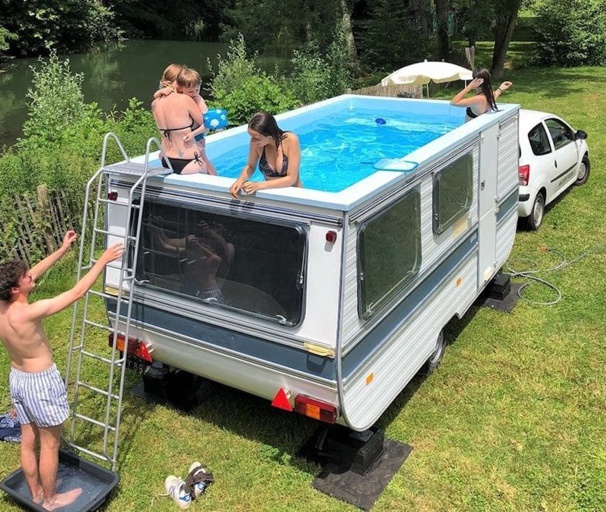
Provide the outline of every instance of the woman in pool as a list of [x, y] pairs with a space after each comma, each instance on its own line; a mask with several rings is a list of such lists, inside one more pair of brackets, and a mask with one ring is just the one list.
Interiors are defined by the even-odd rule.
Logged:
[[[473, 119], [490, 110], [497, 111], [496, 101], [504, 91], [508, 89], [513, 83], [507, 81], [503, 82], [497, 89], [493, 91], [491, 83], [491, 76], [487, 69], [483, 68], [474, 70], [473, 75], [473, 80], [451, 100], [451, 105], [462, 107], [466, 107], [466, 121]], [[476, 90], [476, 95], [466, 99], [466, 95], [473, 90]]]
[[[261, 189], [276, 188], [292, 186], [303, 187], [299, 177], [300, 155], [300, 146], [298, 136], [292, 132], [280, 130], [273, 115], [265, 112], [257, 112], [251, 119], [248, 125], [248, 132], [251, 138], [248, 159], [247, 163], [240, 176], [230, 187], [230, 193], [237, 199], [240, 189], [249, 194]], [[264, 182], [254, 182], [248, 181], [255, 170], [257, 164], [265, 178]]]

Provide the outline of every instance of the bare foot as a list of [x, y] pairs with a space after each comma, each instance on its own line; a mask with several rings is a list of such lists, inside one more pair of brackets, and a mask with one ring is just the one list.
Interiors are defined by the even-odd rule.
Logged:
[[62, 493], [56, 494], [52, 499], [43, 501], [42, 505], [46, 510], [50, 511], [72, 504], [82, 493], [82, 488], [78, 488]]
[[37, 504], [42, 504], [43, 500], [43, 493], [41, 492], [34, 495], [32, 496], [32, 500]]

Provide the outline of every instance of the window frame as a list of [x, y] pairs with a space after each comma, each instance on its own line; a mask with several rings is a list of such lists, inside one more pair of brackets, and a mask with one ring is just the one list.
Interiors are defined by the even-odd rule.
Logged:
[[[530, 130], [527, 135], [527, 139], [533, 155], [538, 156], [542, 156], [550, 154], [553, 150], [552, 146], [551, 137], [544, 124], [540, 122]], [[540, 152], [534, 151], [540, 149], [534, 145], [532, 141], [531, 135], [534, 130], [540, 131], [544, 136], [539, 138], [542, 139], [538, 142], [542, 144], [543, 148]]]
[[[547, 129], [555, 151], [557, 151], [575, 141], [574, 132], [571, 127], [561, 120], [554, 118], [549, 118], [544, 120], [544, 123]], [[565, 136], [564, 140], [557, 136], [562, 134], [566, 135]], [[558, 125], [553, 127], [552, 125]]]
[[[360, 223], [357, 228], [357, 263], [358, 317], [363, 320], [369, 320], [379, 311], [404, 294], [410, 283], [418, 274], [422, 264], [422, 236], [421, 213], [421, 196], [419, 188], [415, 187], [389, 206], [381, 209], [377, 213]], [[367, 276], [369, 272], [366, 267], [365, 235], [372, 223], [381, 219], [395, 208], [408, 200], [414, 201], [412, 207], [416, 214], [414, 218], [414, 233], [413, 231], [415, 249], [413, 258], [414, 264], [394, 285], [383, 293], [378, 300], [368, 303], [368, 283]]]
[[[470, 150], [455, 159], [433, 174], [432, 185], [432, 225], [433, 233], [438, 236], [442, 234], [458, 221], [461, 217], [469, 212], [473, 204], [474, 194], [474, 174], [476, 167], [476, 163], [473, 150]], [[440, 200], [442, 199], [440, 195], [441, 189], [439, 185], [442, 181], [445, 174], [454, 169], [458, 169], [457, 165], [464, 160], [470, 160], [471, 164], [467, 170], [467, 192], [466, 203], [455, 213], [447, 219], [440, 220]]]
[[[180, 209], [180, 212], [175, 214], [175, 218], [180, 218], [183, 214], [188, 215], [208, 215], [217, 218], [229, 218], [232, 222], [243, 220], [268, 226], [275, 226], [293, 230], [297, 239], [297, 243], [302, 252], [296, 275], [296, 281], [292, 286], [296, 291], [297, 299], [290, 318], [279, 315], [270, 315], [256, 312], [248, 309], [197, 297], [182, 290], [176, 290], [156, 284], [152, 284], [146, 277], [150, 272], [145, 270], [143, 265], [145, 249], [143, 245], [139, 248], [135, 282], [138, 287], [169, 294], [184, 300], [190, 310], [197, 310], [201, 305], [226, 312], [235, 312], [253, 318], [259, 319], [291, 328], [299, 326], [305, 318], [305, 307], [309, 242], [309, 236], [307, 227], [304, 223], [243, 213], [233, 215], [223, 209], [209, 208], [202, 204], [194, 204], [188, 201], [184, 202], [164, 197], [148, 197], [144, 203], [142, 213], [146, 214], [146, 206], [155, 204], [164, 207]], [[130, 214], [133, 218], [131, 233], [136, 229], [137, 216], [141, 210], [136, 209]], [[258, 287], [261, 292], [268, 294], [286, 312], [284, 306], [268, 292]], [[140, 240], [142, 244], [145, 227], [142, 222]], [[188, 275], [181, 272], [181, 287]], [[132, 262], [134, 249], [129, 250], [129, 261]], [[237, 281], [232, 281], [241, 284], [248, 284]], [[176, 222], [169, 219], [166, 222]]]

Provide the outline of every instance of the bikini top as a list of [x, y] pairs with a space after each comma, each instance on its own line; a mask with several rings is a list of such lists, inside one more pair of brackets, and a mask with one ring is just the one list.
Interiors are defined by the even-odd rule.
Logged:
[[192, 130], [193, 130], [195, 125], [195, 121], [191, 115], [190, 113], [191, 124], [190, 125], [178, 128], [166, 128], [164, 129], [160, 128], [161, 133], [162, 132], [163, 136], [171, 140], [171, 132], [176, 131], [183, 130], [188, 128]]
[[466, 115], [471, 119], [474, 119], [478, 117], [479, 115], [474, 113], [471, 107], [467, 107], [466, 111]]
[[264, 146], [262, 154], [259, 160], [259, 169], [263, 174], [267, 178], [274, 178], [286, 176], [288, 167], [288, 156], [283, 152], [281, 169], [279, 171], [272, 168], [272, 167], [267, 160]]

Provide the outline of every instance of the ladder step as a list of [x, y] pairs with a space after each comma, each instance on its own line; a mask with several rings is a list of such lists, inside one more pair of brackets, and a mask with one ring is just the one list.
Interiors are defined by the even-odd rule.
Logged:
[[115, 298], [115, 296], [113, 295], [108, 294], [104, 292], [100, 292], [95, 290], [90, 289], [87, 293], [91, 295], [96, 296], [103, 298]]
[[117, 238], [121, 238], [129, 241], [136, 240], [136, 236], [126, 235], [121, 233], [117, 233], [109, 231], [104, 229], [98, 228], [94, 228], [94, 232], [96, 233], [108, 235], [113, 236]]
[[77, 386], [85, 388], [89, 390], [97, 393], [106, 397], [110, 396], [109, 397], [115, 400], [119, 400], [119, 396], [115, 394], [111, 394], [107, 391], [93, 386], [80, 381], [77, 381]]
[[108, 463], [114, 464], [116, 462], [112, 458], [105, 454], [100, 454], [73, 443], [68, 443], [72, 448], [87, 454], [100, 460], [104, 461]]
[[90, 320], [84, 318], [83, 323], [86, 325], [99, 328], [104, 330], [108, 332], [113, 332], [113, 330], [110, 326], [94, 322]]
[[[82, 354], [91, 358], [105, 363], [109, 364], [113, 363], [111, 358], [107, 358], [83, 349], [82, 351], [81, 349]], [[118, 365], [122, 365], [123, 361], [124, 363], [124, 358], [122, 357], [123, 358], [114, 359], [114, 364]]]
[[120, 162], [118, 163], [104, 166], [103, 171], [107, 173], [127, 175], [144, 176], [142, 175], [152, 176], [170, 173], [170, 169], [148, 165], [147, 166], [143, 163], [127, 162]]
[[113, 263], [110, 263], [106, 265], [106, 268], [110, 268], [118, 270], [123, 270], [128, 273], [131, 274], [133, 273], [133, 269], [128, 267], [121, 268], [123, 267], [119, 264], [117, 265]]
[[120, 206], [129, 207], [133, 209], [140, 209], [140, 205], [135, 203], [121, 202], [115, 201], [117, 200], [111, 200], [98, 197], [97, 200], [100, 203], [111, 204], [116, 206]]
[[82, 414], [76, 413], [73, 415], [77, 418], [90, 423], [94, 424], [98, 426], [114, 432], [116, 431], [116, 427], [104, 423], [100, 421], [84, 415]]

